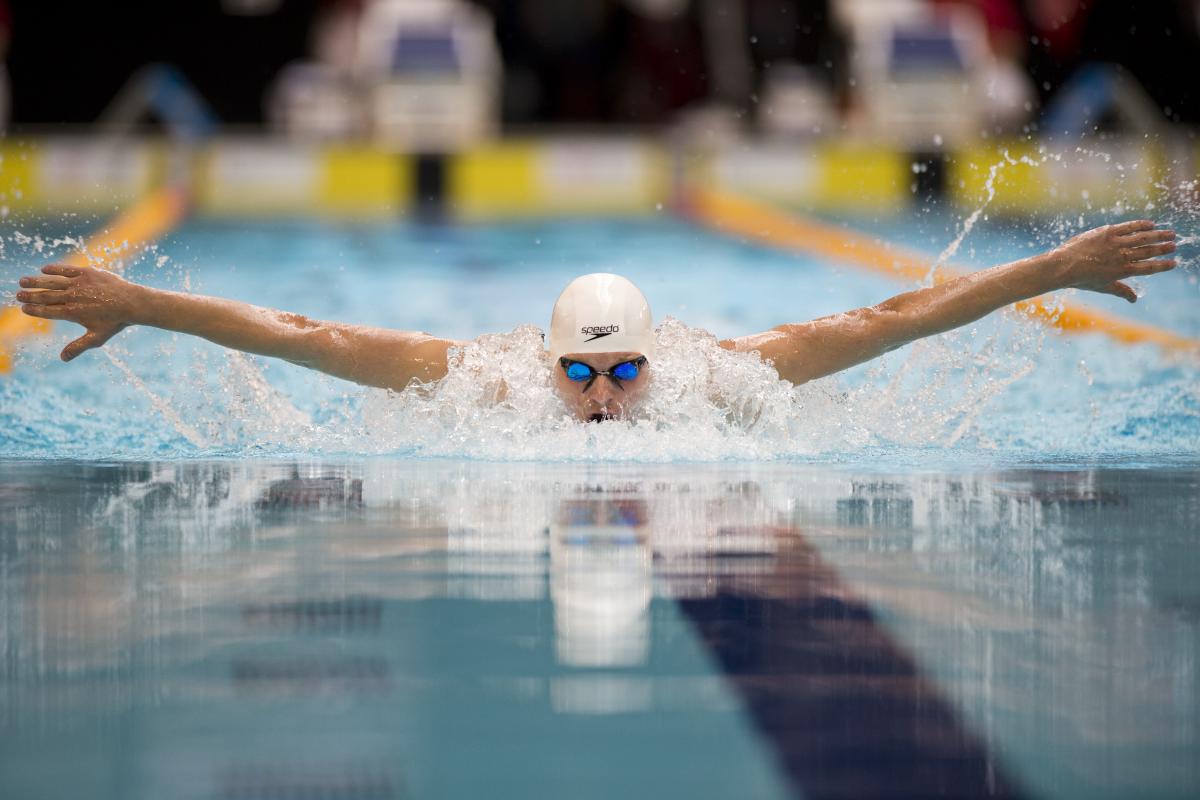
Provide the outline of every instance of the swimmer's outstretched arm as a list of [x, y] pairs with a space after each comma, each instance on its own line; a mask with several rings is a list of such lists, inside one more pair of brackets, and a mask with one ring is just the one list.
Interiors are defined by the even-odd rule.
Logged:
[[104, 270], [52, 264], [41, 269], [43, 274], [21, 278], [17, 298], [24, 313], [41, 318], [72, 321], [86, 327], [86, 333], [66, 346], [60, 356], [68, 362], [87, 350], [100, 346], [129, 325], [145, 325], [198, 336], [223, 346], [255, 354], [276, 357], [358, 383], [396, 390], [404, 389], [413, 379], [427, 383], [446, 375], [448, 348], [458, 343], [419, 333], [312, 320], [302, 316], [224, 299], [160, 290], [135, 284]]
[[1005, 306], [1050, 292], [1071, 287], [1111, 294], [1135, 303], [1137, 295], [1122, 279], [1166, 271], [1175, 268], [1176, 260], [1156, 258], [1175, 251], [1174, 231], [1154, 229], [1154, 222], [1144, 220], [1106, 226], [1082, 233], [1050, 252], [964, 276], [933, 287], [901, 294], [877, 305], [803, 323], [782, 325], [763, 333], [723, 341], [721, 346], [738, 351], [757, 351], [764, 360], [772, 361], [782, 378], [798, 384], [860, 364], [913, 341], [965, 325]]

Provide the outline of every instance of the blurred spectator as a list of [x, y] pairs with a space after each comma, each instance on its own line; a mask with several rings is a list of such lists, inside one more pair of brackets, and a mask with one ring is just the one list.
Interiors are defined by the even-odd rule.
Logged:
[[320, 0], [313, 13], [308, 37], [311, 59], [298, 58], [284, 65], [266, 91], [264, 105], [267, 119], [275, 130], [308, 138], [348, 139], [362, 137], [368, 125], [353, 83], [353, 76], [359, 57], [360, 25], [366, 0]]
[[317, 62], [328, 65], [337, 72], [347, 76], [353, 71], [358, 54], [358, 30], [365, 0], [321, 0], [314, 15], [310, 36], [310, 46], [313, 57]]
[[986, 102], [983, 108], [985, 130], [992, 134], [1010, 134], [1020, 132], [1031, 117], [1038, 98], [1025, 66], [1028, 49], [1028, 39], [1018, 0], [933, 0], [932, 5], [939, 12], [965, 12], [974, 15], [984, 30], [989, 58], [982, 71], [982, 88]]
[[979, 14], [985, 26], [990, 50], [997, 57], [1005, 60], [1020, 61], [1024, 58], [1027, 48], [1027, 40], [1019, 0], [933, 0], [935, 6], [964, 7], [972, 9]]

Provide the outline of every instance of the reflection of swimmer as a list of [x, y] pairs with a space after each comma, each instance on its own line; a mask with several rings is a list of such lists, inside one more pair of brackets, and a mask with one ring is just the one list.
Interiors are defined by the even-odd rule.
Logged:
[[[227, 347], [280, 358], [362, 384], [402, 390], [414, 382], [426, 383], [442, 379], [450, 369], [451, 349], [463, 344], [426, 334], [319, 321], [223, 299], [158, 290], [133, 284], [103, 270], [51, 264], [38, 276], [22, 277], [17, 297], [26, 315], [77, 322], [88, 330], [61, 352], [65, 361], [102, 344], [130, 324], [141, 324], [196, 335]], [[1079, 235], [1049, 253], [985, 270], [932, 287], [902, 294], [877, 305], [804, 323], [784, 324], [769, 331], [720, 342], [728, 350], [753, 353], [772, 364], [782, 378], [798, 384], [848, 368], [914, 341], [964, 325], [1012, 303], [1071, 286], [1136, 300], [1135, 291], [1122, 280], [1173, 269], [1177, 261], [1162, 257], [1175, 250], [1175, 233], [1156, 229], [1151, 221], [1135, 221], [1102, 227]], [[554, 307], [548, 344], [555, 390], [572, 414], [584, 421], [626, 416], [644, 396], [654, 359], [651, 312], [639, 289], [619, 275], [596, 274], [579, 277], [566, 288]]]
[[557, 655], [561, 664], [579, 667], [635, 666], [646, 662], [649, 646], [649, 608], [652, 592], [652, 558], [646, 535], [647, 516], [646, 501], [640, 498], [604, 498], [565, 500], [550, 531], [550, 566], [551, 596], [554, 606]]

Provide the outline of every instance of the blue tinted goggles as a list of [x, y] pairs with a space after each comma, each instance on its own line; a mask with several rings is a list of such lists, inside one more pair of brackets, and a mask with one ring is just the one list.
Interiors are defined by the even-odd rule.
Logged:
[[570, 381], [585, 384], [581, 392], [587, 392], [598, 376], [608, 376], [619, 389], [624, 390], [623, 381], [633, 381], [639, 376], [641, 369], [645, 367], [647, 363], [646, 357], [640, 356], [634, 359], [619, 363], [607, 370], [598, 370], [585, 363], [561, 357], [559, 363]]

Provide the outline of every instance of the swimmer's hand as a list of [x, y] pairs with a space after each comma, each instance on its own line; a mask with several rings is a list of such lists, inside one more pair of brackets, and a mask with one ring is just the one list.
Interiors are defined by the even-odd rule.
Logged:
[[134, 322], [138, 303], [137, 295], [144, 288], [127, 281], [115, 274], [102, 269], [53, 264], [42, 268], [41, 275], [22, 277], [19, 282], [21, 289], [16, 295], [23, 313], [34, 317], [75, 322], [86, 328], [84, 335], [69, 343], [59, 354], [63, 361], [70, 361], [86, 351], [103, 345], [116, 334]]
[[1125, 299], [1129, 302], [1136, 302], [1137, 295], [1133, 288], [1123, 281], [1128, 278], [1149, 275], [1174, 269], [1177, 264], [1176, 259], [1159, 257], [1174, 252], [1176, 248], [1174, 231], [1156, 229], [1154, 221], [1140, 220], [1099, 227], [1073, 237], [1050, 254], [1058, 260], [1060, 272], [1060, 288], [1077, 288], [1114, 295]]

